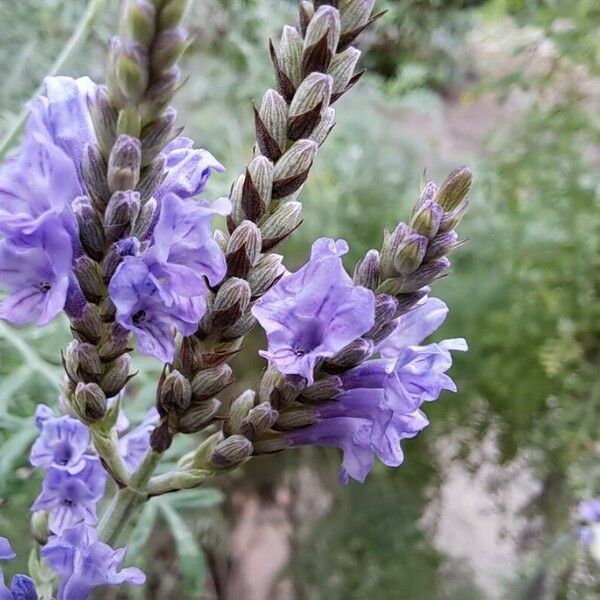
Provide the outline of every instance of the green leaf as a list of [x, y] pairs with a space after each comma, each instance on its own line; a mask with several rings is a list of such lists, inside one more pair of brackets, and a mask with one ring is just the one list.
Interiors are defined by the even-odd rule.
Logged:
[[0, 495], [4, 493], [8, 480], [14, 473], [15, 465], [22, 462], [27, 453], [30, 446], [37, 433], [36, 429], [33, 425], [29, 425], [14, 434], [2, 444], [2, 451], [0, 454]]
[[169, 499], [169, 503], [174, 507], [178, 509], [209, 509], [219, 505], [224, 501], [224, 494], [218, 488], [202, 488], [196, 489], [183, 490], [174, 495]]
[[157, 503], [153, 501], [149, 501], [144, 507], [141, 513], [139, 520], [134, 529], [127, 543], [127, 558], [131, 561], [135, 560], [143, 551], [144, 547], [152, 532], [158, 515], [158, 510]]
[[184, 587], [189, 591], [197, 592], [203, 589], [206, 569], [204, 555], [188, 524], [183, 520], [169, 502], [161, 498], [159, 502], [159, 507], [173, 537], [175, 542], [180, 572], [183, 578]]

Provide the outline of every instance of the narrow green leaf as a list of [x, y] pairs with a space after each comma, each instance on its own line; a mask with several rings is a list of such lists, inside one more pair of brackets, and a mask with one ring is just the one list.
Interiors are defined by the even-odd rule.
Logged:
[[24, 457], [27, 456], [30, 445], [37, 434], [36, 428], [31, 424], [20, 430], [5, 441], [2, 445], [2, 450], [0, 453], [0, 495], [4, 493], [8, 480], [14, 473], [15, 465], [22, 462]]
[[223, 493], [218, 488], [199, 488], [197, 489], [183, 490], [174, 495], [169, 499], [169, 503], [174, 507], [180, 510], [185, 509], [210, 509], [222, 503], [224, 499]]
[[130, 537], [127, 544], [127, 557], [129, 561], [133, 561], [143, 552], [144, 547], [152, 532], [158, 515], [158, 510], [156, 502], [150, 500], [144, 507], [139, 518], [139, 520]]

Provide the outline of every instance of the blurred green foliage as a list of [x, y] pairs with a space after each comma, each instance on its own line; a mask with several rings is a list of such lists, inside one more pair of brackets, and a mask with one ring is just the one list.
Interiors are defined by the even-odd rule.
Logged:
[[[352, 243], [348, 267], [368, 249], [380, 245], [382, 230], [407, 217], [425, 165], [437, 179], [460, 162], [473, 162], [477, 176], [471, 212], [461, 229], [469, 243], [454, 256], [454, 272], [434, 290], [452, 307], [442, 335], [467, 337], [471, 352], [457, 358], [454, 372], [461, 392], [426, 408], [433, 424], [422, 438], [406, 443], [406, 464], [396, 471], [377, 469], [364, 487], [336, 488], [328, 466], [321, 467], [334, 495], [333, 516], [312, 525], [313, 533], [296, 540], [290, 573], [300, 598], [484, 598], [468, 565], [440, 553], [418, 523], [424, 508], [446, 476], [438, 460], [440, 438], [459, 430], [463, 446], [453, 459], [472, 469], [468, 456], [491, 429], [498, 432], [499, 464], [523, 455], [540, 488], [525, 510], [532, 528], [519, 548], [520, 570], [506, 573], [508, 598], [595, 598], [599, 580], [570, 539], [574, 527], [573, 508], [577, 501], [599, 493], [600, 363], [600, 118], [597, 113], [600, 13], [595, 1], [495, 0], [486, 2], [382, 1], [390, 12], [367, 37], [365, 62], [372, 72], [337, 106], [338, 124], [318, 158], [312, 178], [304, 191], [305, 225], [285, 248], [289, 268], [304, 262], [310, 242], [320, 236], [345, 237]], [[294, 3], [271, 0], [210, 0], [194, 2], [189, 24], [197, 37], [183, 66], [191, 77], [176, 101], [186, 131], [227, 165], [228, 172], [211, 180], [207, 196], [223, 195], [252, 152], [251, 106], [273, 82], [266, 46], [268, 37], [277, 38], [282, 25], [295, 19]], [[29, 545], [24, 509], [34, 498], [40, 478], [26, 467], [26, 451], [34, 432], [29, 418], [37, 402], [55, 402], [60, 348], [68, 340], [63, 322], [43, 331], [0, 328], [0, 529], [24, 553]], [[220, 494], [212, 490], [163, 505], [150, 503], [132, 536], [132, 557], [145, 562], [156, 597], [178, 594], [194, 599], [202, 573], [203, 522], [214, 521]], [[84, 6], [65, 0], [25, 0], [18, 3], [0, 1], [3, 85], [0, 91], [1, 129], [27, 99], [75, 26]], [[473, 34], [502, 23], [515, 35], [533, 27], [556, 51], [551, 67], [540, 73], [524, 73], [516, 59], [533, 50], [526, 43], [504, 56], [508, 75], [499, 77], [478, 64]], [[112, 2], [86, 45], [69, 64], [70, 73], [101, 76], [103, 46], [115, 22], [116, 2]], [[464, 131], [448, 126], [454, 110], [465, 98], [492, 123], [469, 144], [453, 138]], [[144, 360], [132, 393], [131, 416], [135, 420], [152, 401], [156, 365]], [[155, 524], [174, 532], [165, 555], [144, 554]], [[238, 364], [244, 384], [255, 381], [263, 362], [251, 356], [258, 334]], [[161, 576], [174, 553], [183, 579]], [[273, 485], [281, 470], [259, 474], [260, 486]], [[496, 111], [489, 97], [508, 104], [505, 112]]]

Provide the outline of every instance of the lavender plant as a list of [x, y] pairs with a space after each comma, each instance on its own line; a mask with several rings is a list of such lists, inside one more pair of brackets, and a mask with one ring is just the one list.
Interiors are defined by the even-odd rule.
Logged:
[[[63, 312], [69, 319], [73, 339], [62, 354], [64, 374], [58, 412], [40, 404], [35, 417], [39, 435], [31, 450], [30, 464], [46, 471], [41, 492], [32, 507], [32, 527], [37, 545], [30, 562], [32, 579], [17, 575], [10, 588], [0, 588], [0, 598], [50, 597], [83, 600], [96, 586], [145, 582], [137, 568], [118, 570], [126, 549], [114, 549], [150, 498], [201, 486], [243, 464], [253, 456], [305, 445], [335, 446], [343, 451], [340, 479], [364, 481], [377, 459], [389, 467], [403, 463], [400, 441], [414, 436], [428, 424], [421, 404], [437, 399], [442, 390], [457, 390], [447, 374], [454, 350], [467, 350], [463, 339], [422, 345], [441, 325], [448, 311], [444, 302], [430, 296], [430, 285], [449, 270], [448, 254], [460, 244], [455, 228], [467, 209], [472, 173], [467, 167], [453, 172], [441, 186], [425, 183], [409, 220], [385, 232], [381, 250], [369, 250], [349, 277], [341, 260], [349, 246], [344, 240], [318, 239], [307, 264], [290, 274], [274, 250], [303, 223], [299, 198], [317, 154], [335, 124], [334, 104], [359, 81], [357, 38], [379, 15], [372, 16], [374, 0], [301, 1], [298, 27], [285, 27], [279, 45], [269, 44], [277, 83], [254, 109], [256, 140], [252, 159], [233, 185], [229, 197], [210, 202], [197, 199], [211, 173], [224, 170], [218, 160], [183, 136], [170, 100], [183, 82], [177, 63], [188, 41], [182, 25], [186, 0], [130, 0], [124, 4], [118, 36], [109, 45], [105, 86], [84, 78], [51, 77], [45, 81], [45, 94], [31, 102], [22, 147], [0, 169], [0, 281], [8, 295], [0, 304], [0, 317], [16, 325], [33, 321], [43, 327]], [[133, 430], [123, 413], [133, 345], [164, 364], [156, 389], [156, 405]], [[258, 322], [266, 333], [267, 347], [260, 354], [269, 362], [258, 386], [225, 403], [222, 394], [235, 378], [230, 362], [242, 349], [244, 337]], [[194, 450], [180, 457], [175, 468], [153, 475], [162, 457], [177, 435], [201, 434]], [[100, 517], [96, 509], [105, 492], [109, 479], [116, 490]], [[227, 231], [211, 230], [214, 216], [226, 217]], [[0, 559], [11, 557], [10, 545], [2, 538]]]

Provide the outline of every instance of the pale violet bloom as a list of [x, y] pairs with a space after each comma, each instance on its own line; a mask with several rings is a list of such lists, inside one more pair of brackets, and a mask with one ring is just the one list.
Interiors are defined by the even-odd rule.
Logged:
[[[19, 574], [13, 576], [10, 587], [5, 586], [4, 578], [1, 566], [0, 567], [0, 600], [38, 600], [38, 596], [35, 587], [34, 583], [30, 577]], [[7, 539], [0, 536], [0, 561], [13, 559], [16, 555], [12, 549]]]

